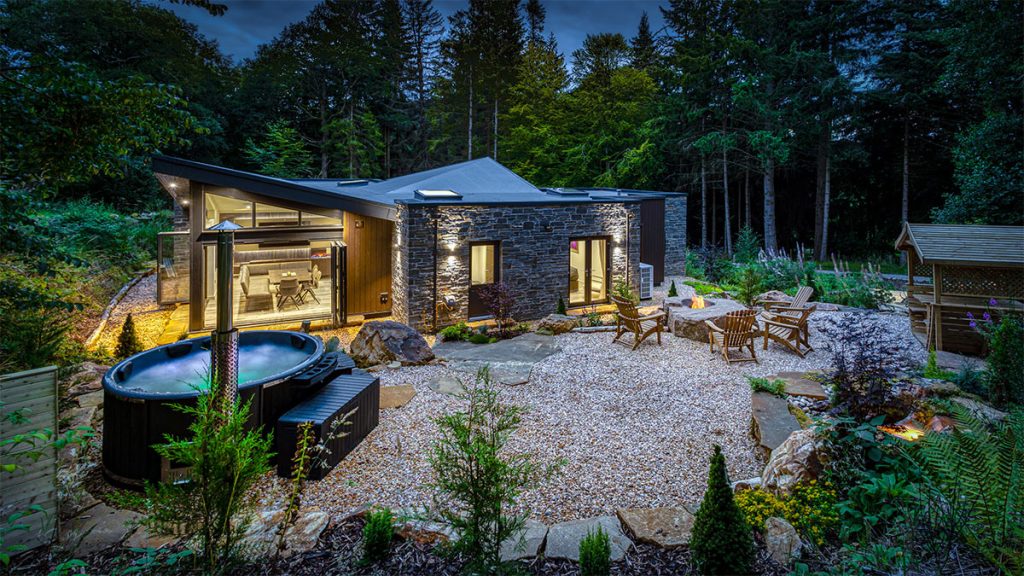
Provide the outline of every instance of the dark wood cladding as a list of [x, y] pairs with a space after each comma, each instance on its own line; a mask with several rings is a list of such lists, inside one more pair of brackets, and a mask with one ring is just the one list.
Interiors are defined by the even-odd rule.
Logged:
[[[391, 308], [391, 273], [392, 239], [393, 225], [392, 221], [351, 213], [345, 211], [343, 223], [343, 240], [347, 247], [347, 268], [346, 273], [347, 311], [348, 315], [388, 313]], [[385, 302], [381, 301], [381, 294], [386, 294]]]
[[653, 265], [654, 285], [660, 284], [664, 281], [665, 265], [665, 200], [660, 199], [646, 199], [641, 202], [640, 218], [641, 222], [641, 235], [640, 262]]

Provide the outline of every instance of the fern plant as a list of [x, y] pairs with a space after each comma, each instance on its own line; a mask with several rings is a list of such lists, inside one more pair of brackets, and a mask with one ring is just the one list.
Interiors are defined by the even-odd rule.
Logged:
[[939, 492], [949, 507], [962, 507], [967, 520], [960, 529], [965, 541], [987, 559], [1007, 573], [1020, 574], [1024, 569], [1024, 411], [1018, 410], [996, 425], [982, 420], [963, 407], [950, 406], [957, 425], [951, 433], [928, 432], [918, 444], [913, 454], [926, 473], [931, 487]]

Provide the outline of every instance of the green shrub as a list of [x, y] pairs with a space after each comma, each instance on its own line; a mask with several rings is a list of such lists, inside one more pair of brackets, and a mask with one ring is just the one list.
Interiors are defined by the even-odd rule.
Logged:
[[874, 537], [881, 536], [890, 525], [907, 521], [904, 512], [908, 504], [912, 505], [918, 496], [915, 485], [904, 477], [891, 473], [868, 475], [865, 481], [850, 488], [844, 501], [839, 502], [837, 506], [841, 523], [841, 536], [845, 541], [853, 540], [865, 543]]
[[685, 257], [685, 273], [686, 275], [699, 280], [705, 280], [706, 278], [703, 262], [699, 253], [693, 250], [687, 250]]
[[722, 288], [716, 285], [697, 281], [684, 281], [684, 284], [693, 288], [694, 288], [696, 295], [705, 296], [722, 292]]
[[611, 555], [611, 549], [609, 536], [599, 525], [596, 531], [588, 531], [587, 535], [581, 540], [579, 547], [579, 564], [581, 576], [606, 576], [610, 573]]
[[147, 484], [145, 495], [145, 515], [140, 522], [154, 534], [195, 539], [203, 565], [202, 572], [209, 574], [222, 574], [239, 558], [239, 541], [258, 505], [261, 493], [255, 486], [270, 470], [271, 438], [258, 430], [247, 430], [251, 405], [236, 400], [232, 409], [224, 411], [219, 392], [215, 386], [211, 391], [200, 395], [195, 406], [175, 406], [177, 410], [192, 420], [185, 438], [167, 438], [167, 442], [153, 447], [160, 456], [190, 469], [190, 482], [184, 483]]
[[563, 297], [560, 296], [557, 305], [556, 310], [556, 314], [561, 315], [567, 315], [567, 309], [566, 304]]
[[624, 281], [619, 280], [615, 282], [613, 289], [613, 294], [622, 299], [631, 302], [635, 304], [639, 303], [639, 298], [638, 296], [630, 285]]
[[778, 379], [769, 380], [763, 377], [747, 377], [752, 391], [755, 392], [764, 392], [783, 398], [786, 396], [785, 387], [785, 381]]
[[928, 431], [911, 453], [924, 470], [930, 485], [944, 497], [942, 505], [959, 510], [960, 521], [956, 527], [964, 541], [989, 561], [1007, 573], [1017, 574], [1024, 570], [1024, 530], [1020, 521], [1024, 516], [1024, 410], [1014, 410], [1001, 422], [993, 424], [976, 417], [962, 407], [953, 404], [951, 408], [956, 424], [952, 432], [941, 433]]
[[744, 266], [737, 282], [737, 291], [736, 296], [738, 300], [747, 306], [752, 306], [762, 290], [762, 279], [759, 273], [751, 266]]
[[753, 530], [762, 531], [767, 519], [771, 517], [782, 517], [793, 526], [805, 540], [820, 546], [824, 545], [828, 538], [835, 533], [838, 525], [838, 513], [836, 505], [836, 491], [828, 484], [820, 484], [814, 480], [795, 485], [789, 496], [778, 497], [761, 489], [744, 490], [735, 495], [736, 504], [742, 512], [749, 527]]
[[768, 517], [783, 517], [785, 512], [783, 502], [778, 498], [769, 492], [761, 489], [750, 489], [735, 493], [735, 502], [743, 514], [745, 520], [750, 528], [755, 531], [763, 531]]
[[702, 574], [751, 574], [755, 553], [751, 531], [734, 498], [720, 446], [715, 445], [709, 473], [708, 486], [695, 519], [690, 547], [695, 561]]
[[934, 379], [951, 381], [956, 377], [956, 373], [940, 368], [937, 362], [937, 354], [935, 350], [930, 349], [927, 361], [922, 371], [922, 377], [929, 379]]
[[539, 466], [533, 454], [505, 450], [510, 438], [520, 426], [523, 408], [502, 403], [488, 371], [486, 367], [477, 374], [476, 381], [460, 398], [466, 402], [466, 410], [443, 415], [435, 420], [440, 430], [439, 439], [434, 443], [429, 460], [434, 476], [434, 515], [450, 526], [458, 536], [452, 543], [452, 548], [468, 557], [467, 571], [493, 573], [501, 569], [500, 549], [503, 543], [522, 529], [529, 512], [518, 499], [523, 492], [537, 486], [554, 472], [554, 468]]
[[1004, 315], [1000, 322], [987, 332], [989, 353], [987, 360], [986, 381], [990, 402], [997, 407], [1004, 408], [1011, 402], [1024, 405], [1024, 324], [1020, 319]]
[[667, 295], [669, 297], [676, 297], [679, 295], [678, 294], [675, 281], [673, 280], [669, 288]]
[[445, 327], [440, 331], [440, 335], [444, 341], [464, 341], [469, 339], [473, 333], [471, 328], [464, 322], [459, 322], [457, 324]]
[[134, 321], [131, 313], [129, 313], [124, 320], [115, 350], [115, 357], [119, 359], [123, 359], [138, 353], [144, 350], [144, 348], [140, 341], [136, 330]]
[[734, 257], [737, 262], [750, 264], [757, 259], [761, 246], [761, 240], [757, 233], [749, 226], [744, 226], [739, 233], [734, 248]]
[[498, 341], [498, 338], [489, 336], [485, 334], [476, 333], [478, 334], [472, 334], [466, 339], [471, 343], [480, 345], [493, 343]]
[[687, 259], [689, 271], [690, 254], [692, 254], [698, 269], [702, 271], [702, 275], [691, 274], [694, 278], [702, 279], [712, 283], [719, 283], [731, 277], [734, 268], [734, 264], [729, 256], [721, 249], [717, 247], [708, 247], [691, 250], [688, 254]]
[[3, 318], [2, 337], [0, 337], [0, 371], [14, 371], [38, 368], [56, 363], [63, 355], [69, 343], [66, 337], [70, 328], [69, 316], [62, 310], [38, 308], [15, 310], [11, 308], [0, 306], [0, 314]]
[[988, 397], [988, 390], [985, 376], [985, 372], [977, 368], [971, 360], [964, 360], [952, 380], [957, 386], [962, 391], [984, 397]]
[[784, 291], [800, 285], [813, 285], [816, 267], [813, 262], [805, 261], [801, 258], [791, 259], [784, 255], [776, 255], [776, 256], [759, 260], [755, 265], [762, 278], [763, 290], [779, 290]]
[[813, 279], [813, 283], [818, 301], [860, 308], [874, 309], [892, 300], [889, 285], [879, 274], [869, 268], [859, 273], [852, 273], [841, 270], [837, 273], [817, 273]]
[[394, 528], [394, 516], [388, 508], [380, 508], [369, 512], [366, 516], [366, 523], [363, 528], [363, 556], [362, 560], [364, 564], [374, 563], [386, 559], [390, 554]]

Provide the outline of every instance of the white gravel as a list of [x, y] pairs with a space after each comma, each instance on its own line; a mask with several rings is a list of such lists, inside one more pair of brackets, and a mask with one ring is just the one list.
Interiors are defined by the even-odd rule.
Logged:
[[136, 331], [144, 348], [155, 347], [173, 310], [174, 306], [159, 306], [156, 299], [157, 279], [155, 274], [149, 274], [131, 288], [114, 308], [106, 325], [94, 345], [96, 350], [105, 350], [109, 353], [114, 352], [126, 316], [131, 313], [136, 327]]
[[[513, 437], [510, 450], [535, 452], [543, 463], [564, 462], [560, 475], [521, 498], [533, 517], [549, 523], [614, 512], [617, 508], [667, 506], [697, 503], [703, 495], [712, 444], [722, 445], [732, 480], [758, 476], [761, 469], [750, 434], [750, 392], [745, 376], [825, 368], [829, 357], [821, 348], [802, 359], [773, 344], [766, 353], [758, 348], [761, 364], [727, 365], [703, 344], [665, 334], [661, 348], [651, 339], [637, 351], [611, 344], [612, 333], [558, 335], [561, 351], [536, 365], [529, 384], [502, 388], [503, 400], [529, 408], [520, 431]], [[446, 366], [436, 365], [381, 371], [382, 385], [412, 384], [419, 393], [406, 407], [382, 411], [379, 427], [323, 481], [311, 483], [305, 505], [321, 508], [338, 517], [367, 504], [380, 504], [395, 508], [429, 503], [431, 493], [428, 455], [438, 430], [433, 418], [460, 407], [460, 400], [429, 390], [428, 382], [449, 371]], [[812, 345], [823, 344], [814, 327], [825, 321], [849, 322], [868, 315], [887, 324], [891, 335], [923, 362], [925, 352], [911, 335], [906, 317], [877, 313], [841, 312], [817, 314], [812, 320]]]

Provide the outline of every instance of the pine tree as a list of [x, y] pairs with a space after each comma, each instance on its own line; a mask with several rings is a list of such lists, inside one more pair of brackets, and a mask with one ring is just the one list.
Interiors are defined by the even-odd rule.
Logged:
[[694, 558], [702, 574], [711, 575], [735, 575], [752, 573], [755, 552], [751, 531], [734, 499], [733, 493], [728, 477], [724, 458], [720, 446], [715, 445], [709, 473], [708, 486], [695, 519], [690, 547]]
[[304, 144], [298, 131], [288, 125], [284, 120], [268, 123], [264, 136], [257, 142], [250, 138], [246, 142], [243, 152], [247, 159], [259, 173], [282, 178], [297, 178], [312, 176], [314, 158]]
[[631, 58], [630, 65], [635, 68], [650, 73], [657, 63], [658, 55], [657, 48], [654, 37], [651, 31], [647, 12], [643, 11], [636, 36], [631, 39], [630, 44]]
[[670, 287], [667, 294], [668, 297], [677, 297], [678, 295], [676, 284], [674, 280], [671, 283]]
[[132, 315], [129, 313], [124, 321], [115, 351], [115, 356], [120, 359], [126, 358], [142, 351], [144, 348], [138, 337]]

